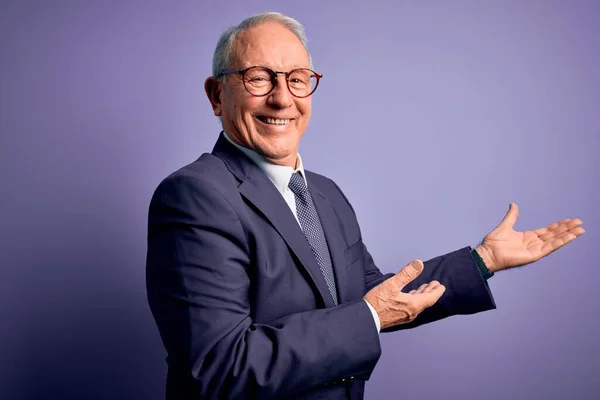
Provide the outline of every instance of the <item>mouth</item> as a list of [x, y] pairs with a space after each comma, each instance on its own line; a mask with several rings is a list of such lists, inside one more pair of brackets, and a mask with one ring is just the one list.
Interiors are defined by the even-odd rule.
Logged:
[[269, 125], [284, 126], [288, 125], [290, 122], [294, 120], [293, 118], [289, 118], [285, 119], [281, 118], [275, 118], [264, 116], [256, 116], [257, 119], [262, 122]]

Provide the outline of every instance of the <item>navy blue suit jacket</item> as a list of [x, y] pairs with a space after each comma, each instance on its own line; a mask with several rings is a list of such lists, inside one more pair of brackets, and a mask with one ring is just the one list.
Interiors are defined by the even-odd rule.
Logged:
[[[331, 179], [306, 171], [308, 186], [320, 217], [330, 250], [341, 304], [335, 307], [317, 262], [299, 225], [284, 199], [266, 175], [248, 158], [221, 135], [211, 154], [204, 154], [196, 161], [175, 172], [160, 183], [152, 198], [149, 211], [147, 269], [147, 290], [149, 303], [168, 355], [167, 399], [362, 399], [364, 387], [380, 356], [381, 348], [372, 314], [362, 298], [366, 292], [390, 276], [381, 273], [365, 247], [353, 208], [337, 185]], [[457, 251], [425, 262], [424, 272], [405, 291], [435, 279], [446, 285], [446, 292], [435, 306], [425, 311], [411, 324], [397, 327], [407, 328], [457, 314], [470, 314], [496, 307], [467, 247]]]

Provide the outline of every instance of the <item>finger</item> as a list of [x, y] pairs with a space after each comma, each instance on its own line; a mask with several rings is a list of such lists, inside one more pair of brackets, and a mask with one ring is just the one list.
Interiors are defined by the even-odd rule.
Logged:
[[422, 299], [422, 303], [421, 305], [423, 309], [430, 307], [435, 304], [444, 293], [446, 289], [444, 285], [440, 284], [436, 286], [430, 291], [419, 295]]
[[560, 227], [566, 225], [570, 229], [582, 225], [583, 221], [579, 219], [564, 219], [559, 221], [558, 221], [549, 225], [545, 227], [534, 230], [533, 231], [536, 235], [540, 236], [547, 233], [547, 232], [555, 230]]
[[413, 281], [423, 270], [424, 266], [422, 261], [417, 259], [412, 261], [408, 264], [393, 277], [394, 281], [398, 285], [400, 290], [409, 283]]
[[519, 213], [519, 209], [516, 203], [510, 203], [509, 208], [505, 216], [498, 226], [497, 228], [507, 228], [512, 229], [514, 226], [516, 222]]
[[569, 223], [568, 221], [567, 226], [571, 229], [581, 226], [583, 223], [583, 221], [579, 219], [572, 219], [574, 220], [569, 220]]
[[571, 220], [569, 219], [565, 219], [558, 221], [548, 225], [542, 228], [540, 228], [533, 230], [534, 233], [539, 236], [548, 232], [554, 229], [560, 225], [561, 224], [566, 223]]
[[568, 231], [569, 229], [567, 225], [568, 224], [561, 224], [556, 227], [539, 236], [539, 238], [543, 241], [547, 241], [559, 236], [563, 233]]
[[542, 247], [542, 253], [546, 255], [556, 250], [577, 238], [585, 232], [584, 228], [578, 227], [573, 230], [574, 231], [569, 231], [564, 233], [553, 239], [545, 243]]
[[580, 227], [583, 222], [581, 220], [577, 219], [572, 220], [568, 219], [569, 220], [563, 220], [566, 222], [557, 223], [555, 227], [549, 230], [545, 233], [539, 236], [540, 240], [546, 241], [552, 239], [553, 237], [557, 237], [563, 233], [568, 231], [572, 231]]
[[424, 291], [428, 286], [428, 284], [422, 284], [416, 291], [416, 293], [423, 293]]
[[435, 281], [431, 281], [424, 290], [424, 291], [422, 292], [427, 293], [431, 292], [437, 289], [441, 284], [440, 282], [433, 280]]
[[410, 294], [413, 295], [411, 294], [416, 294], [417, 290], [411, 290], [411, 291], [407, 293]]

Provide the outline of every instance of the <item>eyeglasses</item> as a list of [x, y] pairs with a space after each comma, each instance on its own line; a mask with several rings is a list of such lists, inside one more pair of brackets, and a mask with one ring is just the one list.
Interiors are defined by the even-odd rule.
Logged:
[[323, 75], [307, 68], [299, 68], [288, 72], [278, 71], [274, 71], [269, 68], [261, 66], [255, 66], [242, 70], [222, 70], [216, 78], [229, 74], [238, 74], [242, 76], [242, 80], [245, 88], [251, 95], [259, 97], [268, 95], [274, 89], [278, 74], [284, 74], [287, 86], [291, 94], [299, 98], [304, 98], [310, 96], [316, 89], [320, 80]]

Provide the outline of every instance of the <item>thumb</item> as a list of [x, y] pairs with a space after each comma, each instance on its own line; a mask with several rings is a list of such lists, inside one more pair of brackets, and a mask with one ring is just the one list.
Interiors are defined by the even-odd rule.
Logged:
[[395, 275], [395, 283], [399, 284], [401, 289], [420, 275], [424, 268], [424, 265], [422, 261], [418, 259], [412, 261], [408, 264]]
[[519, 214], [519, 209], [516, 203], [510, 203], [509, 209], [506, 214], [502, 221], [500, 223], [497, 228], [506, 228], [513, 229]]

